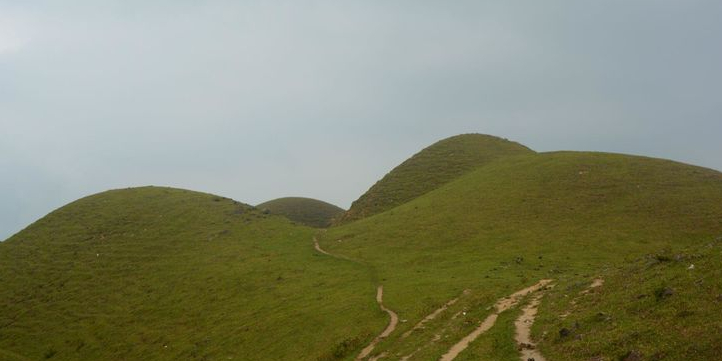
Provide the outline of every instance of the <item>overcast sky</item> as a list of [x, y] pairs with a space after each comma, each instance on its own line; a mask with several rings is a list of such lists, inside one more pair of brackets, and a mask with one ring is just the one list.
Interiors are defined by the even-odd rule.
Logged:
[[722, 2], [718, 0], [420, 1], [192, 1], [0, 1], [0, 240], [8, 237], [54, 209], [80, 197], [108, 189], [144, 185], [168, 185], [223, 195], [252, 204], [283, 196], [311, 196], [346, 207], [391, 168], [432, 142], [459, 133], [479, 132], [506, 137], [538, 150], [594, 150], [651, 155], [722, 170]]

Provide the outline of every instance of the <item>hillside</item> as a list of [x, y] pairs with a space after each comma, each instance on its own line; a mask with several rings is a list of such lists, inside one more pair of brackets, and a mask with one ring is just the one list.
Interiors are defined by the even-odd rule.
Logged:
[[311, 228], [293, 225], [283, 217], [267, 215], [249, 206], [218, 196], [169, 188], [148, 187], [110, 191], [81, 199], [51, 213], [0, 245], [0, 360], [228, 360], [318, 360], [347, 352], [346, 347], [361, 342], [384, 323], [373, 302], [373, 286], [368, 283], [366, 270], [353, 264], [319, 256], [309, 242], [314, 232]]
[[[342, 226], [332, 228], [321, 238], [321, 245], [330, 252], [352, 258], [371, 266], [385, 289], [385, 303], [409, 322], [400, 326], [397, 334], [380, 345], [378, 351], [394, 354], [415, 353], [414, 359], [436, 359], [487, 316], [494, 300], [543, 279], [553, 279], [576, 274], [593, 274], [606, 265], [614, 265], [669, 246], [682, 247], [698, 244], [722, 235], [722, 174], [716, 171], [664, 160], [615, 154], [576, 152], [555, 152], [507, 157], [491, 162], [431, 192], [391, 210]], [[436, 319], [437, 324], [412, 332], [418, 337], [402, 339], [402, 335], [433, 309], [463, 294], [455, 304], [470, 315], [465, 326], [452, 317], [454, 311]], [[456, 360], [497, 352], [518, 360], [512, 338], [505, 339], [510, 350], [498, 351], [497, 327], [474, 343]], [[498, 318], [512, 320], [515, 310], [502, 313]]]
[[341, 224], [364, 218], [382, 212], [409, 201], [443, 185], [465, 173], [491, 161], [505, 156], [534, 153], [530, 149], [520, 144], [489, 135], [477, 134], [464, 134], [444, 139], [424, 149], [393, 169], [353, 203], [349, 210], [341, 217], [337, 223]]
[[[52, 212], [0, 245], [0, 360], [138, 360], [355, 360], [446, 360], [520, 360], [516, 337], [520, 317], [536, 304], [540, 315], [530, 328], [539, 350], [551, 360], [641, 360], [706, 359], [719, 353], [720, 254], [719, 239], [722, 235], [722, 172], [666, 160], [618, 154], [583, 152], [534, 153], [528, 150], [491, 159], [408, 201], [373, 215], [320, 231], [278, 215], [219, 196], [169, 188], [148, 187], [110, 191], [84, 198]], [[428, 170], [417, 164], [417, 174], [435, 174], [442, 161]], [[382, 189], [405, 189], [386, 177]], [[605, 280], [591, 289], [594, 278]]]
[[309, 198], [297, 197], [285, 197], [261, 203], [256, 207], [262, 210], [268, 210], [270, 213], [283, 216], [291, 220], [311, 227], [320, 228], [325, 228], [331, 225], [333, 219], [337, 217], [345, 211], [341, 208], [336, 206], [319, 200]]
[[[722, 318], [719, 311], [722, 306], [722, 238], [703, 240], [693, 246], [665, 248], [639, 257], [625, 264], [617, 264], [599, 271], [592, 276], [604, 282], [598, 287], [589, 290], [590, 278], [570, 277], [560, 280], [559, 286], [549, 291], [540, 309], [540, 315], [533, 331], [541, 349], [550, 360], [563, 361], [599, 359], [608, 360], [628, 359], [655, 360], [715, 360], [722, 352]], [[565, 328], [569, 332], [560, 334]]]

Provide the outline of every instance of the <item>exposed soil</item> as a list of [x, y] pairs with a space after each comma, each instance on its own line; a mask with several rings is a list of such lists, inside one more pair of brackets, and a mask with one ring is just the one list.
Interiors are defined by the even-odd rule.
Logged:
[[538, 308], [544, 293], [537, 293], [523, 309], [521, 315], [515, 322], [515, 339], [518, 345], [521, 354], [520, 356], [522, 361], [532, 360], [537, 361], [547, 361], [536, 348], [536, 345], [532, 342], [530, 332], [537, 313]]
[[454, 359], [469, 346], [469, 344], [494, 325], [499, 314], [516, 305], [522, 297], [532, 292], [537, 291], [551, 282], [549, 279], [543, 279], [536, 284], [516, 292], [508, 297], [505, 297], [497, 301], [495, 305], [496, 311], [490, 315], [471, 333], [462, 339], [456, 344], [449, 349], [449, 351], [440, 358], [440, 361], [450, 361]]
[[[356, 358], [356, 360], [361, 360], [367, 357], [373, 350], [378, 343], [384, 338], [388, 337], [395, 329], [398, 323], [398, 318], [397, 314], [393, 311], [387, 308], [383, 304], [383, 287], [381, 284], [377, 289], [377, 294], [376, 298], [377, 302], [382, 310], [386, 312], [390, 317], [389, 323], [384, 331], [379, 335], [367, 346], [366, 346]], [[382, 354], [373, 359], [375, 360], [379, 358], [385, 356]]]

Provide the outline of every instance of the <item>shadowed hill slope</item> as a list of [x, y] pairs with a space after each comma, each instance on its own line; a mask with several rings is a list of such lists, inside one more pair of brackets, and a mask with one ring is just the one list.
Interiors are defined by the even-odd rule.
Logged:
[[344, 356], [347, 347], [362, 343], [384, 324], [383, 315], [376, 316], [372, 285], [365, 281], [366, 272], [353, 264], [332, 259], [315, 253], [310, 242], [314, 229], [294, 225], [283, 217], [270, 215], [232, 200], [207, 194], [168, 188], [146, 187], [105, 192], [76, 201], [49, 214], [0, 245], [0, 359], [105, 360], [227, 360], [322, 360], [339, 353]]
[[[664, 160], [615, 154], [576, 152], [556, 152], [507, 157], [493, 161], [431, 192], [383, 213], [330, 229], [322, 237], [320, 244], [330, 252], [353, 258], [366, 263], [375, 269], [379, 278], [385, 280], [385, 304], [410, 322], [399, 327], [401, 334], [425, 314], [469, 288], [472, 295], [486, 295], [491, 299], [509, 294], [520, 285], [529, 285], [540, 279], [595, 272], [605, 265], [618, 263], [664, 247], [694, 245], [722, 235], [722, 174], [712, 170]], [[414, 346], [393, 337], [378, 347], [379, 352], [402, 354], [414, 352]], [[445, 343], [441, 341], [428, 345], [414, 357], [421, 359], [436, 359], [445, 352]], [[485, 354], [479, 349], [467, 351], [471, 354]], [[452, 341], [464, 332], [448, 337]], [[427, 335], [422, 337], [435, 338], [433, 332]]]
[[323, 201], [309, 198], [297, 197], [285, 197], [261, 203], [256, 207], [262, 210], [268, 210], [270, 213], [283, 216], [291, 220], [311, 227], [320, 228], [325, 228], [331, 225], [333, 219], [337, 217], [344, 212], [344, 209]]
[[511, 155], [527, 154], [534, 153], [530, 149], [518, 143], [489, 135], [477, 134], [464, 134], [444, 139], [424, 149], [396, 167], [375, 184], [353, 204], [337, 223], [341, 224], [360, 219], [382, 212], [409, 201], [430, 191], [492, 160]]

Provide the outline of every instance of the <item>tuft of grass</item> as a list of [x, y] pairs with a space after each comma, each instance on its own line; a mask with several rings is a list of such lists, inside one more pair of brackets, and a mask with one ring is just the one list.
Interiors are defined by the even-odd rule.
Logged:
[[257, 208], [269, 213], [284, 216], [290, 220], [310, 227], [319, 228], [325, 228], [330, 226], [335, 218], [339, 217], [345, 210], [332, 204], [315, 199], [299, 197], [286, 197], [265, 202], [257, 205]]

